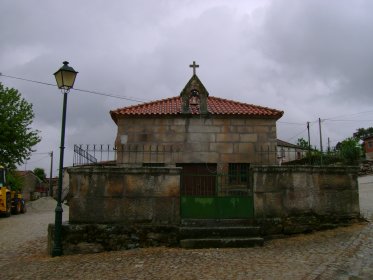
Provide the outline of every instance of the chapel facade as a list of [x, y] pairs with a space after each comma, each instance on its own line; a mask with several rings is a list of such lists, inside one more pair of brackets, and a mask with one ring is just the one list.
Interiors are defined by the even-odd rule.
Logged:
[[193, 75], [178, 96], [133, 106], [116, 109], [110, 112], [112, 118], [118, 128], [115, 142], [117, 149], [117, 165], [162, 166], [180, 166], [186, 171], [201, 173], [212, 172], [232, 173], [248, 169], [251, 164], [277, 164], [276, 145], [276, 121], [283, 116], [283, 111], [211, 96], [195, 72], [197, 65], [193, 61]]

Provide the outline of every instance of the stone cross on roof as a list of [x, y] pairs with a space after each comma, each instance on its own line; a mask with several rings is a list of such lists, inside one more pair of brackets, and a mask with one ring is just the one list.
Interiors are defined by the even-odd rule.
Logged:
[[199, 65], [196, 64], [194, 60], [193, 62], [194, 63], [188, 66], [192, 68], [193, 68], [193, 75], [196, 75], [196, 68], [199, 68]]

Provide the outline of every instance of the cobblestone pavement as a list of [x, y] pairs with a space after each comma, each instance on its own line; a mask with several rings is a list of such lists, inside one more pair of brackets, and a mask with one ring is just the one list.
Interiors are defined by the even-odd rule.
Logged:
[[[304, 235], [300, 235], [285, 239], [279, 239], [266, 242], [264, 247], [229, 249], [211, 249], [189, 250], [177, 248], [151, 248], [83, 255], [65, 256], [53, 258], [46, 255], [46, 230], [47, 224], [54, 221], [54, 210], [48, 209], [39, 210], [31, 209], [24, 215], [19, 215], [8, 218], [0, 219], [0, 279], [352, 279], [373, 279], [373, 224], [369, 223], [360, 224]], [[64, 218], [69, 210], [65, 208]]]

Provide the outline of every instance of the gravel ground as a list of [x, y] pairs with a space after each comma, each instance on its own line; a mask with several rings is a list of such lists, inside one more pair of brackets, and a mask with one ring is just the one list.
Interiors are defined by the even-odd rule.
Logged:
[[[8, 218], [0, 218], [0, 266], [7, 262], [11, 262], [14, 257], [30, 255], [30, 252], [34, 252], [37, 251], [45, 253], [46, 252], [47, 228], [49, 223], [54, 223], [54, 210], [56, 206], [56, 201], [53, 199], [46, 196], [35, 201], [27, 203], [27, 211], [25, 214], [13, 215]], [[64, 205], [63, 220], [68, 220], [68, 207]], [[28, 248], [26, 250], [22, 248]], [[0, 279], [2, 278], [0, 274]]]
[[[350, 227], [294, 237], [288, 239], [274, 240], [267, 243], [264, 247], [231, 249], [217, 249], [187, 250], [176, 248], [150, 248], [116, 252], [108, 252], [96, 254], [67, 256], [52, 258], [48, 257], [45, 252], [45, 238], [38, 238], [23, 244], [22, 249], [24, 253], [15, 253], [6, 262], [1, 261], [1, 266], [5, 279], [149, 279], [350, 279], [345, 277], [351, 276], [350, 269], [346, 272], [346, 253], [348, 258], [356, 256], [365, 239], [359, 237], [368, 227], [364, 225], [355, 225]], [[353, 262], [352, 268], [356, 267]], [[368, 231], [372, 231], [371, 227]]]
[[[146, 248], [115, 252], [106, 252], [97, 254], [66, 256], [51, 258], [46, 254], [47, 232], [47, 225], [54, 222], [54, 210], [56, 202], [49, 198], [43, 198], [28, 205], [28, 212], [23, 215], [18, 215], [0, 219], [0, 279], [373, 279], [373, 225], [369, 223], [356, 225], [304, 235], [300, 235], [285, 239], [272, 240], [265, 243], [264, 247], [249, 248], [188, 250], [177, 248]], [[370, 194], [369, 189], [373, 184], [369, 184], [369, 179], [361, 182], [365, 184], [365, 195]], [[64, 218], [68, 218], [68, 207], [64, 207]]]

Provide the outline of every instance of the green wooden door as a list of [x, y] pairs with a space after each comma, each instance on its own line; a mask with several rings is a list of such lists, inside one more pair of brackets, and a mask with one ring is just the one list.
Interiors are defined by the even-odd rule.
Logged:
[[181, 196], [181, 217], [184, 219], [239, 219], [252, 218], [254, 213], [253, 209], [253, 201], [252, 196], [227, 196], [223, 197], [215, 196]]
[[216, 166], [198, 166], [189, 164], [183, 166], [183, 171], [181, 177], [181, 219], [241, 219], [252, 218], [254, 215], [254, 209], [252, 192], [250, 188], [248, 178], [245, 182], [233, 180], [226, 174], [216, 174]]

